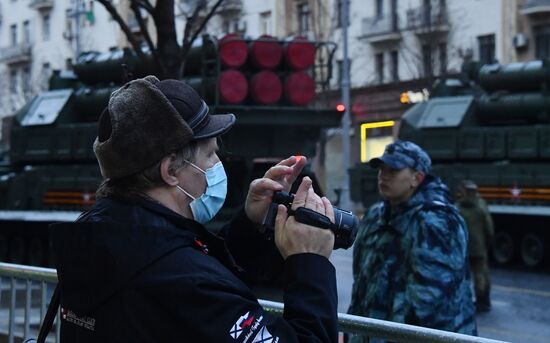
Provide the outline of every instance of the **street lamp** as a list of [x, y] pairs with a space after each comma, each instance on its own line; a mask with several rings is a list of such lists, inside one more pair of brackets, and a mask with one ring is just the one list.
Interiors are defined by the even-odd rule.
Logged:
[[341, 17], [343, 41], [343, 51], [342, 76], [342, 103], [344, 107], [344, 113], [342, 119], [342, 132], [341, 136], [342, 140], [343, 167], [344, 171], [341, 188], [340, 206], [345, 209], [349, 209], [351, 205], [349, 185], [350, 152], [350, 141], [349, 137], [350, 127], [350, 81], [349, 70], [348, 47], [348, 33], [347, 31], [349, 14], [349, 0], [342, 0], [341, 13], [340, 12]]
[[81, 52], [81, 31], [80, 33], [81, 25], [81, 15], [85, 15], [89, 22], [93, 22], [94, 20], [92, 11], [86, 11], [85, 6], [83, 0], [74, 0], [74, 8], [67, 12], [67, 17], [74, 19], [75, 23], [74, 33], [75, 45], [75, 62]]

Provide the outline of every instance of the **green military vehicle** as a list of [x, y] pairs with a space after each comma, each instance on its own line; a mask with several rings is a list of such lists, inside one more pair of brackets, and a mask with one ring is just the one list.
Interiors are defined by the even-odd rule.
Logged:
[[[486, 200], [495, 223], [495, 235], [492, 252], [495, 261], [500, 264], [507, 264], [519, 259], [528, 267], [544, 266], [550, 253], [550, 230], [547, 225], [550, 219], [550, 93], [550, 61], [532, 61], [523, 63], [481, 65], [475, 62], [465, 63], [460, 77], [453, 79], [443, 79], [436, 82], [428, 101], [416, 104], [405, 113], [401, 121], [398, 138], [415, 142], [427, 150], [433, 161], [433, 170], [453, 191], [462, 179], [472, 179], [478, 184], [481, 196]], [[351, 169], [352, 199], [363, 204], [366, 208], [377, 200], [376, 174], [364, 163]]]
[[[97, 134], [96, 121], [107, 104], [110, 93], [129, 79], [155, 73], [147, 64], [140, 61], [133, 51], [125, 49], [106, 52], [89, 52], [81, 54], [72, 72], [55, 72], [50, 81], [49, 90], [37, 96], [16, 113], [11, 130], [11, 142], [8, 157], [0, 166], [0, 261], [41, 266], [51, 265], [47, 225], [55, 221], [71, 221], [95, 202], [95, 191], [102, 179], [92, 149], [92, 144]], [[192, 48], [186, 61], [185, 78], [207, 101], [213, 113], [236, 113], [237, 121], [235, 127], [223, 137], [222, 157], [229, 179], [228, 197], [223, 209], [213, 224], [213, 229], [242, 205], [250, 180], [259, 176], [276, 161], [294, 154], [314, 156], [316, 144], [323, 129], [339, 125], [341, 114], [313, 100], [316, 94], [328, 87], [335, 44], [328, 42], [315, 42], [299, 37], [291, 41], [280, 41], [270, 37], [253, 40], [231, 35], [219, 40], [204, 35], [201, 44]]]

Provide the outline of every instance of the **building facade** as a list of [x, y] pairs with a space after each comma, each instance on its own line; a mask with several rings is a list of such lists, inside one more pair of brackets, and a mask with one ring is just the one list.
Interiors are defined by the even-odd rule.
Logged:
[[537, 59], [550, 59], [550, 1], [546, 0], [520, 0], [518, 8], [518, 16], [517, 29], [512, 38], [512, 44], [516, 52], [517, 59], [521, 61]]
[[70, 69], [76, 57], [76, 50], [105, 50], [118, 44], [116, 23], [112, 21], [106, 11], [94, 1], [83, 1], [77, 2], [69, 0], [9, 0], [0, 2], [0, 70], [2, 86], [0, 88], [0, 112], [3, 116], [11, 114], [20, 108], [34, 95], [47, 88], [48, 79], [53, 69]]
[[[373, 0], [368, 2], [349, 0], [348, 50], [351, 91], [350, 112], [352, 127], [350, 134], [350, 155], [351, 166], [364, 162], [382, 153], [384, 146], [396, 138], [401, 116], [415, 102], [425, 100], [434, 81], [440, 77], [450, 77], [460, 72], [462, 63], [466, 60], [476, 60], [486, 63], [508, 63], [538, 59], [548, 59], [550, 55], [550, 0], [465, 0], [457, 1], [435, 0]], [[334, 105], [341, 101], [341, 90], [343, 50], [338, 49], [335, 60], [332, 98]], [[331, 39], [342, 47], [341, 7], [344, 0], [334, 0], [332, 6], [334, 27]], [[341, 151], [341, 137], [338, 131], [328, 138], [327, 150]], [[332, 172], [336, 177], [328, 178], [328, 189], [340, 187], [342, 173], [335, 167]], [[326, 167], [343, 165], [342, 155], [328, 153]]]
[[[550, 0], [465, 0], [457, 1], [435, 0], [376, 0], [365, 2], [349, 0], [350, 12], [348, 31], [349, 43], [349, 58], [352, 93], [351, 108], [355, 139], [351, 146], [358, 147], [360, 136], [359, 128], [362, 123], [390, 120], [398, 120], [410, 104], [402, 104], [402, 92], [409, 92], [421, 101], [436, 78], [459, 74], [463, 60], [478, 60], [484, 63], [504, 63], [549, 58], [550, 52]], [[334, 68], [338, 75], [334, 79], [335, 101], [339, 101], [338, 86], [341, 81], [342, 50], [338, 49]], [[342, 28], [337, 24], [331, 39], [341, 44]], [[373, 130], [371, 137], [391, 135], [395, 130]], [[342, 0], [336, 0], [334, 18], [339, 18]], [[352, 161], [359, 161], [360, 151], [352, 149]], [[373, 154], [380, 153], [380, 146], [372, 148]], [[388, 139], [382, 139], [382, 143], [387, 143]]]

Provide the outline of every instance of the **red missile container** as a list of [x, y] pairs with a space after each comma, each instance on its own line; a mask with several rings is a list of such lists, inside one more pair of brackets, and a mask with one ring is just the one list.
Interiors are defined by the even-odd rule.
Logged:
[[271, 36], [267, 35], [261, 35], [258, 40], [255, 40], [250, 43], [249, 57], [252, 65], [259, 69], [275, 69], [279, 65], [282, 60], [283, 54], [283, 48], [281, 43], [275, 38]]
[[219, 93], [220, 101], [226, 104], [239, 104], [243, 102], [246, 98], [248, 93], [248, 81], [244, 75], [240, 71], [234, 70], [228, 70], [221, 72], [218, 82]]
[[315, 61], [315, 55], [316, 49], [314, 44], [306, 38], [302, 36], [298, 36], [291, 41], [287, 43], [284, 49], [284, 58], [287, 65], [291, 68], [295, 70], [303, 70], [309, 68], [313, 66]]
[[285, 97], [290, 103], [294, 105], [303, 106], [307, 104], [314, 98], [315, 94], [315, 82], [311, 76], [304, 72], [300, 71], [290, 73], [285, 80], [284, 87], [284, 91]]
[[264, 70], [257, 73], [251, 78], [250, 85], [250, 90], [251, 98], [255, 103], [265, 105], [269, 105], [277, 103], [280, 99], [282, 95], [283, 89], [282, 83], [280, 78], [273, 72], [268, 70]]
[[227, 34], [219, 40], [219, 56], [222, 66], [228, 68], [238, 68], [242, 66], [246, 63], [248, 56], [248, 46], [245, 40], [240, 35], [236, 34]]

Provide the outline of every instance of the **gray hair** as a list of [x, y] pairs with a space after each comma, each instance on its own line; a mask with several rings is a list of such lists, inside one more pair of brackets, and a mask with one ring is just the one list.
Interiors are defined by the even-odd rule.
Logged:
[[[109, 178], [105, 179], [99, 186], [96, 192], [96, 199], [99, 199], [114, 196], [128, 198], [145, 197], [145, 192], [153, 188], [164, 184], [160, 172], [161, 159], [157, 163], [134, 174], [127, 176], [113, 179]], [[175, 157], [169, 166], [169, 171], [173, 173], [185, 166], [187, 161], [191, 162], [195, 162], [198, 150], [198, 146], [197, 141], [193, 141], [185, 147], [174, 153]]]

